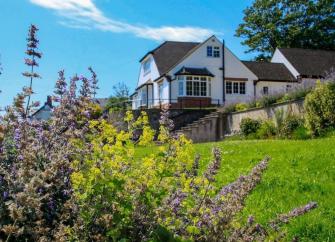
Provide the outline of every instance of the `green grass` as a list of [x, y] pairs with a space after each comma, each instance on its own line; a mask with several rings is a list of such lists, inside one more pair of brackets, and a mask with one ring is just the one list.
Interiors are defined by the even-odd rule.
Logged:
[[[285, 225], [284, 229], [287, 233], [287, 238], [284, 240], [291, 241], [295, 235], [299, 237], [301, 241], [335, 241], [335, 137], [302, 141], [282, 140], [258, 140], [236, 141], [232, 140], [215, 143], [195, 144], [196, 152], [200, 154], [202, 158], [202, 168], [206, 167], [210, 159], [212, 146], [216, 146], [222, 149], [223, 153], [223, 160], [221, 169], [218, 175], [218, 184], [223, 185], [233, 181], [240, 175], [248, 173], [252, 167], [256, 165], [261, 159], [267, 155], [272, 157], [268, 168], [263, 177], [262, 181], [249, 197], [246, 202], [246, 207], [241, 215], [244, 219], [250, 214], [254, 215], [257, 222], [263, 224], [272, 219], [278, 214], [287, 212], [296, 207], [304, 205], [310, 201], [316, 201], [318, 204], [318, 208], [309, 213], [291, 221], [289, 225]], [[156, 151], [156, 147], [147, 147], [138, 150], [137, 155], [142, 156]]]

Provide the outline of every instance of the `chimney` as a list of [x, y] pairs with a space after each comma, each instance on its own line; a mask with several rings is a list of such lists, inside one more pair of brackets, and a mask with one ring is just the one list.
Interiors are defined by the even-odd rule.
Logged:
[[46, 105], [51, 106], [49, 107], [53, 107], [52, 104], [52, 97], [51, 96], [47, 96], [47, 100], [45, 104]]

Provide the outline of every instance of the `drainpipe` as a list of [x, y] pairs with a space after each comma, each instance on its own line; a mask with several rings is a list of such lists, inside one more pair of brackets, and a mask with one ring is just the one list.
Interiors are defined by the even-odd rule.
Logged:
[[225, 53], [224, 55], [225, 49], [225, 41], [223, 38], [222, 43], [222, 68], [223, 84], [222, 82], [223, 86], [223, 94], [222, 98], [223, 104], [224, 106], [225, 100]]

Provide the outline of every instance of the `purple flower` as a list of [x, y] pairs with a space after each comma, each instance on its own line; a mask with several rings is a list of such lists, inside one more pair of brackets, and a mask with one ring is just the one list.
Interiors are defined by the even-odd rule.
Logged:
[[3, 199], [5, 200], [9, 197], [9, 193], [6, 191], [4, 191], [3, 194]]

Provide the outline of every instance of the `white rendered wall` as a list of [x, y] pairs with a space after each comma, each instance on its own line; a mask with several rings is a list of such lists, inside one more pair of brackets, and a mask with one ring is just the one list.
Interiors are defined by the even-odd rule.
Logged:
[[283, 93], [285, 93], [287, 85], [289, 85], [293, 88], [290, 90], [292, 90], [296, 89], [299, 85], [298, 83], [286, 82], [273, 82], [261, 81], [257, 83], [256, 88], [256, 98], [259, 98], [263, 96], [263, 87], [268, 87], [268, 91], [269, 95], [273, 95]]
[[[150, 55], [142, 61], [141, 64], [139, 77], [137, 87], [140, 86], [150, 80], [153, 81], [157, 79], [160, 75], [154, 59], [152, 55]], [[145, 74], [144, 72], [143, 65], [147, 60], [150, 60], [151, 62], [150, 68], [150, 72], [149, 72]]]
[[279, 49], [276, 49], [271, 60], [272, 63], [281, 63], [285, 65], [295, 78], [299, 76], [300, 74], [286, 58], [280, 51]]

